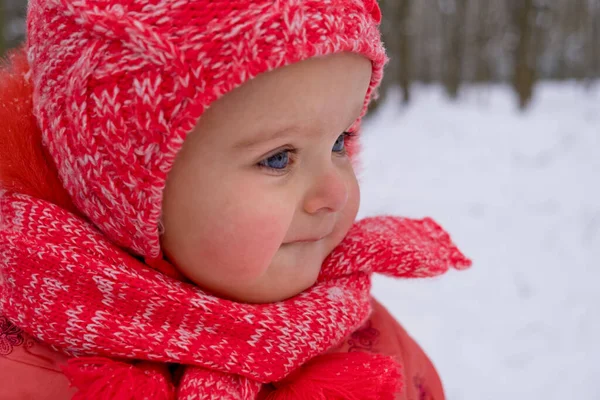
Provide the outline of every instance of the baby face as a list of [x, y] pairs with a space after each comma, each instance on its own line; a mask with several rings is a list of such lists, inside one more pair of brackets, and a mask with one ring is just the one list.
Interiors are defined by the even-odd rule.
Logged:
[[216, 101], [202, 116], [196, 128], [187, 138], [168, 177], [163, 202], [163, 226], [162, 246], [166, 256], [187, 277], [202, 288], [222, 297], [245, 302], [262, 303], [279, 301], [293, 296], [315, 284], [324, 258], [342, 241], [356, 218], [360, 195], [354, 171], [344, 144], [353, 139], [346, 134], [360, 114], [371, 77], [371, 62], [360, 55], [343, 53], [304, 61], [260, 75]]

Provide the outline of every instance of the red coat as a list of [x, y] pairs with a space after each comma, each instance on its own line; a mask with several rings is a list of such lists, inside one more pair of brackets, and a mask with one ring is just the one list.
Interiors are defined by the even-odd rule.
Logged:
[[[28, 336], [0, 315], [0, 375], [2, 382], [0, 386], [0, 400], [62, 400], [70, 399], [74, 393], [60, 368], [66, 362], [67, 358]], [[445, 400], [440, 380], [434, 367], [423, 351], [382, 305], [373, 299], [373, 314], [367, 323], [344, 341], [335, 351], [368, 351], [396, 357], [402, 366], [404, 379], [403, 390], [397, 395], [398, 400]], [[263, 395], [271, 391], [270, 386], [266, 385], [262, 393]]]

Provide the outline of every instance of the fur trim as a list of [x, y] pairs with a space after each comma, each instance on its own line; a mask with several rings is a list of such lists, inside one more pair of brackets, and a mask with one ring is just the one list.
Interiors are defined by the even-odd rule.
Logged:
[[30, 78], [30, 71], [25, 52], [22, 48], [10, 53], [0, 67], [0, 127], [0, 188], [5, 192], [17, 192], [51, 202], [74, 213], [80, 214], [71, 201], [69, 194], [64, 188], [59, 178], [56, 167], [42, 144], [42, 136], [33, 114], [32, 96], [33, 90]]

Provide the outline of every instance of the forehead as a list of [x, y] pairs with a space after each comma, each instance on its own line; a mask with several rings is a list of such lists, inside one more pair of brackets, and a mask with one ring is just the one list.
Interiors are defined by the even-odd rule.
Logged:
[[363, 107], [371, 76], [371, 61], [357, 54], [342, 53], [319, 58], [314, 58], [260, 75], [227, 94], [211, 105], [199, 122], [197, 130], [208, 136], [214, 131], [221, 131], [220, 138], [224, 139], [222, 134], [225, 130], [229, 139], [252, 138], [273, 131], [288, 129], [291, 125], [299, 129], [319, 127], [324, 130], [348, 128], [339, 126], [354, 122], [347, 120], [357, 118]]

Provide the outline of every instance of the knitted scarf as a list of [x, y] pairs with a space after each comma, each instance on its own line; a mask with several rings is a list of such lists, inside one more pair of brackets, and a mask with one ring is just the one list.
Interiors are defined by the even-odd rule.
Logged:
[[[318, 281], [311, 289], [283, 302], [259, 305], [243, 304], [217, 298], [193, 286], [158, 273], [112, 244], [88, 222], [51, 203], [20, 194], [5, 193], [0, 200], [1, 227], [0, 231], [1, 311], [14, 323], [38, 339], [75, 356], [104, 356], [118, 359], [141, 360], [188, 365], [179, 384], [178, 399], [204, 398], [219, 399], [255, 398], [262, 384], [280, 380], [309, 360], [333, 347], [359, 327], [369, 316], [369, 296], [371, 273], [376, 272], [397, 277], [423, 277], [439, 275], [450, 267], [463, 268], [470, 263], [455, 247], [446, 233], [430, 219], [417, 220], [389, 217], [370, 218], [355, 224], [345, 239], [325, 261]], [[125, 389], [117, 384], [124, 381], [130, 389], [144, 388], [164, 394], [153, 398], [173, 398], [173, 389], [159, 372], [146, 370], [132, 377], [134, 367], [96, 358], [83, 358], [70, 365], [72, 382], [81, 390], [79, 398], [101, 398]], [[380, 379], [369, 389], [381, 394], [391, 393], [388, 378], [397, 376], [393, 360], [380, 356], [363, 354], [360, 359], [361, 369], [370, 370], [370, 377]], [[337, 367], [344, 368], [353, 355], [337, 359]], [[145, 394], [139, 391], [126, 398], [145, 398]], [[137, 383], [117, 378], [120, 374]]]

